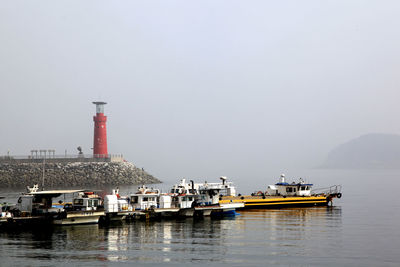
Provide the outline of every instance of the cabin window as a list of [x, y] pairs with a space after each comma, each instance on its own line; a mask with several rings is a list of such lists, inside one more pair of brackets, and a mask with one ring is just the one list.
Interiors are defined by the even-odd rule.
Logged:
[[138, 197], [137, 196], [133, 196], [132, 198], [131, 196], [131, 203], [138, 203]]
[[306, 188], [305, 186], [301, 186], [300, 190], [302, 191], [307, 189]]
[[286, 190], [286, 192], [292, 192], [293, 190], [293, 188], [289, 187], [287, 187]]
[[154, 197], [150, 197], [149, 196], [148, 201], [154, 201]]
[[74, 199], [73, 201], [73, 205], [83, 205], [83, 199]]
[[173, 189], [171, 189], [171, 193], [174, 193], [176, 191]]
[[293, 192], [296, 192], [296, 188], [293, 188]]
[[98, 205], [98, 200], [96, 199], [91, 199], [89, 200], [88, 201], [88, 207], [97, 207]]
[[188, 200], [191, 201], [192, 201], [192, 197], [188, 197]]
[[143, 197], [143, 201], [148, 201], [148, 197]]
[[93, 200], [89, 200], [88, 206], [91, 207], [97, 207], [98, 206], [98, 202], [100, 202], [96, 199], [91, 199]]
[[179, 193], [179, 189], [175, 189], [175, 193]]
[[182, 201], [186, 201], [186, 197], [182, 197]]

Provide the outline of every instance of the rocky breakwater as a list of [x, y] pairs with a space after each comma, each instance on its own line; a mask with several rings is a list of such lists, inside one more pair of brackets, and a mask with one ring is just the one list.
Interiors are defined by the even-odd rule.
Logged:
[[43, 176], [46, 189], [47, 188], [86, 186], [91, 187], [97, 186], [112, 185], [116, 186], [121, 185], [141, 184], [160, 183], [161, 181], [146, 172], [142, 169], [135, 167], [132, 163], [126, 162], [59, 162], [55, 163], [46, 163], [44, 169], [42, 163], [0, 163], [0, 187], [20, 187], [31, 186], [34, 184], [42, 184]]

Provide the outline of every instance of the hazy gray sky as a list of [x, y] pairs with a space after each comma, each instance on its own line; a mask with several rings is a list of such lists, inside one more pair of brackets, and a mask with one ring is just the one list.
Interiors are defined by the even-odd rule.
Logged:
[[34, 148], [55, 148], [58, 154], [77, 152], [76, 147], [80, 145], [85, 153], [91, 153], [93, 130], [94, 100], [106, 101], [105, 113], [108, 117], [108, 141], [110, 153], [122, 153], [129, 160], [163, 180], [176, 180], [184, 176], [190, 178], [226, 175], [243, 180], [253, 177], [263, 178], [267, 170], [277, 174], [298, 167], [311, 167], [319, 164], [333, 147], [355, 137], [371, 132], [400, 133], [399, 115], [400, 77], [400, 1], [297, 1], [234, 1], [230, 0], [188, 1], [0, 1], [0, 126], [0, 154], [24, 155]]

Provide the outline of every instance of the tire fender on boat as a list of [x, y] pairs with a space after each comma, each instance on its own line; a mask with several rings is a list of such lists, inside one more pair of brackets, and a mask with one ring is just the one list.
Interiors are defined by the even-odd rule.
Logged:
[[341, 192], [340, 194], [339, 192], [337, 195], [337, 198], [341, 198], [342, 196]]

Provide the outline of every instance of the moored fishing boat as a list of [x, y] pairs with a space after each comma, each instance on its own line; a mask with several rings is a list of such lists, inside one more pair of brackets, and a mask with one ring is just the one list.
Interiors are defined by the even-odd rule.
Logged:
[[275, 208], [288, 207], [311, 206], [320, 206], [327, 205], [332, 202], [333, 198], [341, 198], [342, 194], [340, 185], [335, 185], [325, 189], [311, 191], [313, 184], [305, 183], [303, 179], [298, 182], [287, 183], [285, 180], [285, 175], [282, 174], [278, 183], [268, 186], [265, 192], [259, 191], [247, 196], [223, 196], [219, 199], [221, 204], [232, 203], [244, 203], [244, 209], [257, 208]]
[[101, 216], [105, 216], [104, 208], [101, 204], [102, 200], [98, 195], [93, 192], [81, 190], [77, 190], [79, 191], [73, 193], [74, 195], [73, 199], [71, 203], [64, 204], [63, 209], [62, 206], [58, 213], [53, 220], [53, 224], [58, 225], [86, 224], [98, 224]]
[[193, 216], [197, 217], [212, 216], [216, 216], [235, 215], [235, 209], [243, 207], [244, 203], [228, 203], [220, 204], [219, 199], [220, 195], [225, 195], [234, 196], [236, 191], [233, 183], [226, 181], [226, 177], [221, 177], [221, 183], [210, 183], [206, 182], [202, 183], [196, 183], [192, 180], [188, 184], [184, 178], [177, 184], [173, 186], [170, 192], [173, 196], [173, 205], [180, 208], [179, 215], [185, 217], [189, 217]]
[[194, 187], [194, 182], [186, 183], [186, 179], [182, 179], [179, 184], [174, 185], [171, 189], [170, 194], [172, 194], [172, 206], [179, 207], [178, 216], [181, 217], [193, 217], [195, 213], [196, 200], [199, 196], [196, 189]]
[[129, 195], [129, 201], [131, 206], [133, 210], [133, 217], [141, 218], [146, 219], [155, 218], [170, 217], [168, 218], [176, 217], [180, 209], [174, 205], [176, 204], [172, 202], [172, 194], [161, 194], [159, 189], [149, 188], [143, 185], [134, 193]]
[[[54, 190], [38, 191], [38, 185], [36, 185], [31, 188], [27, 187], [28, 191], [27, 193], [23, 193], [19, 198], [15, 208], [12, 212], [13, 214], [13, 221], [15, 225], [21, 224], [26, 222], [26, 225], [31, 226], [37, 221], [41, 224], [56, 224], [60, 225], [71, 224], [77, 224], [98, 223], [100, 216], [105, 215], [101, 205], [101, 198], [92, 192], [85, 192], [85, 190]], [[65, 203], [66, 195], [72, 195], [73, 197], [72, 203]], [[59, 199], [57, 203], [53, 203], [54, 199]], [[64, 201], [59, 197], [63, 195], [64, 197]]]
[[[227, 183], [227, 177], [220, 177], [222, 183], [210, 183], [196, 184], [195, 186], [199, 193], [200, 198], [197, 200], [197, 204], [195, 207], [196, 212], [200, 212], [204, 216], [208, 216], [208, 215], [221, 217], [222, 216], [232, 216], [236, 215], [235, 209], [244, 208], [244, 203], [219, 203], [219, 199], [221, 195], [235, 196], [235, 188], [232, 182]], [[205, 214], [201, 209], [203, 208], [208, 208], [210, 212]]]

